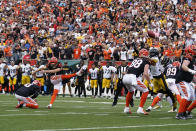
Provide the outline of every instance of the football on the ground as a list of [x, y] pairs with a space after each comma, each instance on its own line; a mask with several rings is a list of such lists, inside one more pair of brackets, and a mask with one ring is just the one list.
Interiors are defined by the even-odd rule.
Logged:
[[153, 31], [149, 30], [147, 32], [149, 37], [154, 38], [155, 38], [155, 33]]

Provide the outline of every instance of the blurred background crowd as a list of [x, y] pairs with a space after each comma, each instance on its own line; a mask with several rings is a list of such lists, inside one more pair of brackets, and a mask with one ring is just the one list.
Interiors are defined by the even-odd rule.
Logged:
[[[1, 0], [0, 5], [0, 58], [4, 58], [8, 63], [11, 60], [18, 61], [25, 55], [30, 55], [31, 59], [41, 60], [51, 58], [53, 55], [59, 59], [74, 60], [72, 59], [93, 60], [99, 61], [102, 60], [114, 60], [119, 61], [123, 60], [130, 61], [136, 56], [139, 49], [143, 48], [158, 47], [162, 55], [166, 55], [172, 59], [180, 59], [183, 53], [184, 48], [189, 45], [195, 44], [196, 36], [196, 27], [195, 2], [191, 0]], [[148, 29], [152, 31], [156, 34], [156, 38], [150, 38], [147, 33]]]

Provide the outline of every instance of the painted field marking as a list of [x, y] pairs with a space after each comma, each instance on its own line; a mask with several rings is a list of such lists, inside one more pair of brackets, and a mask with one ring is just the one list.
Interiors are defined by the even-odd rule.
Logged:
[[137, 118], [141, 116], [139, 116], [127, 116], [131, 118]]
[[110, 114], [108, 114], [94, 114], [97, 116], [106, 116]]
[[153, 125], [144, 125], [128, 126], [123, 126], [107, 127], [99, 127], [83, 128], [73, 128], [57, 129], [51, 129], [35, 130], [24, 130], [27, 131], [70, 131], [75, 130], [73, 131], [80, 130], [93, 130], [108, 129], [120, 129], [135, 128], [140, 128], [155, 127], [160, 127], [175, 126], [185, 126], [192, 125], [196, 125], [196, 123], [185, 123], [183, 124], [169, 124]]
[[48, 111], [33, 111], [36, 112], [50, 112]]
[[10, 112], [15, 112], [20, 110], [4, 110]]
[[168, 119], [172, 119], [172, 117], [163, 117], [158, 119], [164, 119], [162, 120]]

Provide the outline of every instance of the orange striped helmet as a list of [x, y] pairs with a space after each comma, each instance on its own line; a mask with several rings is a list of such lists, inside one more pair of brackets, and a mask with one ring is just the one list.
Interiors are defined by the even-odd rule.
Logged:
[[139, 56], [142, 57], [143, 56], [144, 57], [148, 57], [149, 55], [149, 54], [148, 50], [144, 49], [141, 49], [139, 52]]

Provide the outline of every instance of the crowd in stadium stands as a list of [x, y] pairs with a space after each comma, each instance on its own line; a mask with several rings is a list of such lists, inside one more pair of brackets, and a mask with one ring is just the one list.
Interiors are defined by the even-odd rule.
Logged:
[[[50, 58], [54, 56], [60, 59], [67, 59], [112, 60], [132, 60], [134, 56], [138, 54], [135, 51], [143, 48], [156, 47], [160, 47], [162, 54], [166, 55], [172, 58], [177, 57], [178, 59], [181, 55], [185, 46], [190, 45], [195, 43], [196, 36], [195, 29], [195, 2], [190, 0], [106, 0], [27, 0], [2, 0], [0, 3], [0, 41], [0, 57], [5, 58], [9, 62], [12, 58], [15, 62], [27, 54], [30, 54], [31, 58], [40, 60]], [[153, 39], [149, 38], [147, 34], [147, 29], [155, 32], [157, 38]]]
[[[152, 47], [160, 48], [160, 54], [165, 55], [172, 59], [176, 59], [180, 60], [183, 54], [183, 50], [186, 46], [195, 44], [196, 36], [196, 29], [195, 2], [191, 0], [27, 0], [1, 0], [0, 5], [0, 57], [9, 64], [12, 59], [16, 62], [20, 62], [21, 58], [26, 55], [30, 55], [30, 58], [40, 61], [44, 59], [49, 59], [54, 56], [59, 59], [68, 60], [79, 59], [93, 61], [111, 60], [120, 61], [131, 61], [138, 55], [138, 51], [143, 48], [149, 49]], [[153, 31], [156, 37], [154, 38], [149, 37], [148, 30]]]

